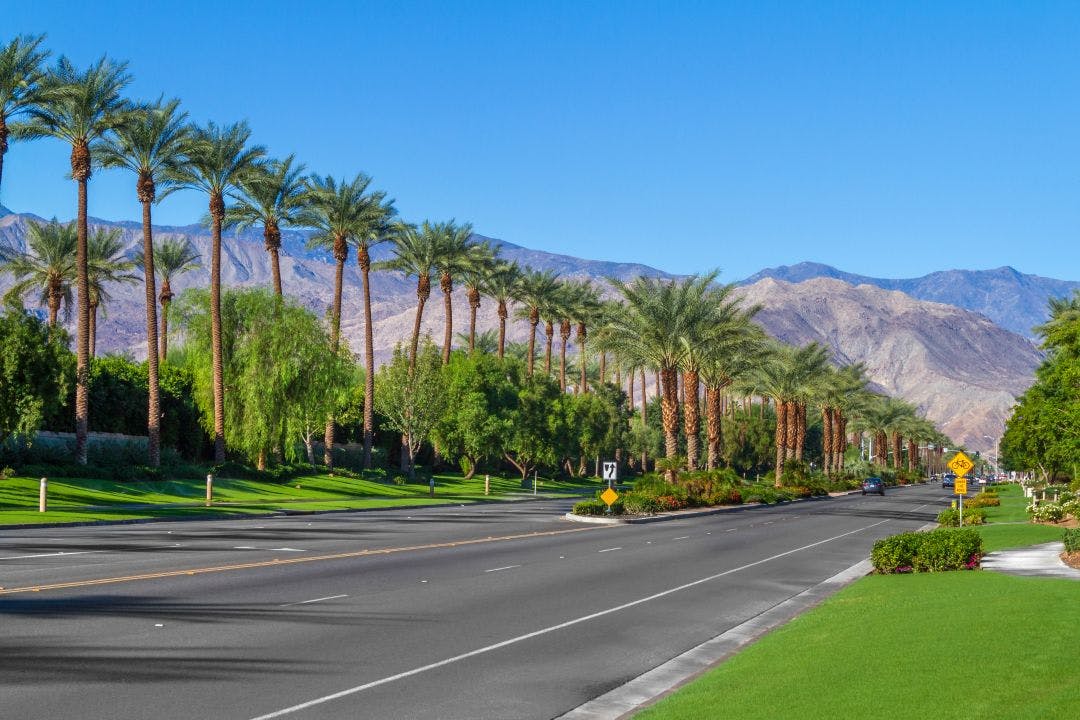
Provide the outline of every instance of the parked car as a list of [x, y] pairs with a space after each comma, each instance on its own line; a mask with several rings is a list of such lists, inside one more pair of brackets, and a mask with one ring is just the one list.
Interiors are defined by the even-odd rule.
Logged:
[[955, 483], [956, 475], [952, 473], [947, 473], [943, 476], [942, 483], [942, 487], [954, 487]]
[[865, 495], [869, 492], [872, 493], [876, 493], [883, 496], [885, 492], [885, 485], [882, 479], [878, 477], [868, 477], [862, 483], [862, 494]]

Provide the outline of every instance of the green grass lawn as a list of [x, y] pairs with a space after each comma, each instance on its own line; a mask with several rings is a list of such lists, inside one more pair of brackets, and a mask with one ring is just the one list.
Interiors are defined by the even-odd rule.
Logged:
[[982, 535], [986, 552], [1031, 545], [1063, 539], [1063, 530], [1056, 527], [1032, 524], [1026, 511], [1028, 499], [1023, 496], [1022, 488], [1017, 484], [1003, 484], [995, 487], [1001, 501], [1001, 506], [985, 508], [987, 525], [974, 526]]
[[1027, 719], [1075, 718], [1080, 704], [1080, 684], [1075, 677], [1080, 609], [1080, 583], [1070, 580], [1015, 577], [984, 571], [866, 577], [843, 590], [821, 606], [785, 625], [671, 696], [634, 716], [640, 720], [703, 718], [754, 719], [797, 718], [804, 720], [866, 717], [960, 719], [985, 717]]
[[[256, 514], [285, 509], [306, 511], [396, 507], [474, 502], [511, 498], [531, 491], [522, 489], [519, 478], [491, 477], [491, 496], [484, 496], [484, 477], [479, 475], [467, 480], [459, 475], [437, 475], [435, 499], [429, 497], [427, 483], [399, 485], [374, 479], [312, 474], [277, 483], [234, 479], [214, 479], [214, 507], [204, 508], [205, 480], [177, 480], [154, 482], [119, 482], [89, 479], [56, 479], [49, 482], [49, 510], [45, 513], [37, 512], [39, 482], [36, 478], [16, 477], [0, 481], [0, 525], [137, 519], [141, 518]], [[565, 480], [541, 479], [538, 489], [546, 497], [574, 494], [599, 488], [604, 484], [597, 479]]]

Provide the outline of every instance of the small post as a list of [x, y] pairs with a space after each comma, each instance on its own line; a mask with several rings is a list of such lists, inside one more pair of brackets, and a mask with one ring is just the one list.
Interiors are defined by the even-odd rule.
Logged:
[[429, 497], [435, 497], [435, 480], [433, 475], [429, 480]]
[[485, 479], [484, 492], [485, 496], [490, 494], [490, 475], [485, 475]]
[[962, 527], [963, 509], [963, 500], [964, 496], [960, 494], [959, 499], [959, 516], [958, 527]]
[[47, 511], [47, 490], [48, 482], [46, 477], [40, 478], [39, 493], [39, 512], [43, 513]]
[[533, 495], [535, 496], [537, 493], [537, 477], [538, 471], [534, 470], [533, 487]]
[[212, 473], [206, 475], [206, 483], [205, 506], [210, 507], [213, 501], [213, 476]]

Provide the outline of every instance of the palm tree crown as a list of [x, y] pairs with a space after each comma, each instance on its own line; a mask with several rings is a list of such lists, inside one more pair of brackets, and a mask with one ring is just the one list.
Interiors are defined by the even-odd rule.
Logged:
[[0, 50], [0, 181], [2, 181], [3, 159], [8, 149], [8, 138], [13, 135], [18, 139], [21, 127], [12, 121], [25, 114], [40, 101], [42, 92], [41, 81], [44, 75], [43, 64], [50, 53], [40, 48], [45, 36], [22, 35], [15, 38]]
[[40, 291], [39, 304], [48, 307], [50, 328], [56, 325], [58, 312], [63, 307], [66, 315], [70, 314], [72, 299], [72, 285], [75, 281], [76, 271], [75, 265], [76, 231], [74, 223], [61, 224], [54, 220], [49, 223], [28, 223], [27, 252], [22, 252], [9, 248], [0, 248], [0, 268], [13, 275], [17, 283], [8, 291], [7, 296], [22, 298], [27, 292]]

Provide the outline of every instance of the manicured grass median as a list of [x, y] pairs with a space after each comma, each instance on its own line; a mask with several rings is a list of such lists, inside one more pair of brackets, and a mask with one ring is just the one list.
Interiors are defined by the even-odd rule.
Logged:
[[[37, 513], [39, 483], [36, 478], [16, 477], [0, 481], [0, 525], [138, 519], [142, 518], [257, 514], [280, 510], [314, 511], [323, 510], [402, 507], [419, 505], [461, 503], [505, 499], [525, 493], [518, 478], [491, 477], [491, 496], [484, 496], [484, 476], [476, 476], [469, 480], [454, 475], [436, 476], [436, 495], [429, 498], [427, 483], [399, 485], [374, 479], [313, 474], [278, 483], [228, 479], [214, 479], [214, 507], [204, 508], [205, 480], [180, 480], [153, 482], [119, 482], [89, 479], [58, 479], [49, 481], [49, 511]], [[539, 489], [547, 498], [599, 488], [603, 483], [594, 479], [572, 481], [542, 480]]]
[[1080, 705], [1080, 682], [1075, 681], [1075, 663], [1080, 615], [1080, 583], [1069, 580], [1015, 577], [984, 571], [867, 577], [848, 587], [816, 609], [782, 627], [671, 696], [635, 716], [641, 720], [700, 718], [828, 720], [863, 717], [962, 719], [981, 717], [1028, 719], [1074, 718]]

